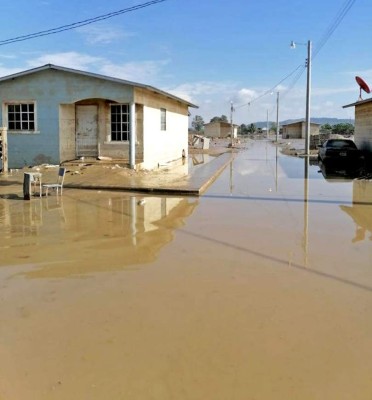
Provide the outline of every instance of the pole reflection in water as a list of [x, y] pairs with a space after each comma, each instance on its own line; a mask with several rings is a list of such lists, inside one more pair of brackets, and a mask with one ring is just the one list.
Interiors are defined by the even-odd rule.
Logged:
[[303, 238], [304, 260], [304, 265], [307, 266], [308, 264], [308, 213], [309, 201], [308, 203], [309, 197], [309, 157], [305, 156], [304, 159], [304, 227]]

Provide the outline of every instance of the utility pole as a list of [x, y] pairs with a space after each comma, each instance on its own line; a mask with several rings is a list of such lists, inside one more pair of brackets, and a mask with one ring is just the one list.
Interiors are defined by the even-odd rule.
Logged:
[[276, 142], [278, 142], [279, 132], [279, 90], [277, 93], [277, 107], [276, 124]]
[[267, 108], [267, 114], [266, 129], [266, 134], [267, 134], [266, 136], [268, 139], [269, 135], [269, 111]]
[[305, 155], [310, 155], [310, 145], [309, 147], [310, 141], [310, 113], [311, 85], [311, 72], [312, 42], [309, 40], [307, 43], [307, 79], [306, 102], [306, 119], [305, 142]]
[[231, 147], [233, 147], [233, 136], [234, 132], [233, 125], [233, 110], [234, 112], [233, 103], [231, 100], [230, 120], [231, 122]]
[[[310, 155], [309, 147], [310, 139], [310, 110], [311, 104], [310, 106], [311, 92], [311, 73], [312, 51], [312, 42], [308, 39], [307, 46], [307, 58], [306, 62], [307, 72], [307, 76], [306, 99], [306, 111], [305, 134], [305, 154], [306, 156]], [[290, 46], [293, 50], [296, 47], [296, 43], [292, 40]], [[302, 45], [306, 45], [306, 43], [297, 43]]]

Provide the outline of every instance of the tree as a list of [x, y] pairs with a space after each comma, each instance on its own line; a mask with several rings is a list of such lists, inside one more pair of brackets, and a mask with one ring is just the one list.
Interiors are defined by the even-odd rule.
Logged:
[[248, 127], [247, 129], [248, 133], [253, 134], [256, 132], [256, 128], [255, 124], [251, 123]]
[[221, 117], [216, 116], [211, 119], [210, 122], [228, 122], [227, 116], [225, 115], [221, 115]]
[[349, 136], [354, 134], [354, 125], [350, 123], [340, 123], [332, 126], [332, 134], [336, 134], [345, 136]]
[[198, 115], [196, 115], [192, 121], [192, 123], [191, 124], [193, 129], [198, 132], [202, 132], [204, 128], [204, 121], [202, 117]]
[[239, 133], [240, 135], [244, 135], [248, 134], [247, 126], [245, 124], [241, 124], [239, 128]]
[[328, 134], [332, 132], [332, 125], [331, 125], [328, 123], [321, 125], [320, 129], [320, 133], [324, 134]]

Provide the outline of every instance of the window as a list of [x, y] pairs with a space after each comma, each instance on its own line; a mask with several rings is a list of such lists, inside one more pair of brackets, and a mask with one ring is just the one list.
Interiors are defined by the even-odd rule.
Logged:
[[161, 117], [161, 130], [164, 131], [166, 130], [166, 109], [162, 108], [160, 109]]
[[115, 104], [111, 106], [111, 141], [128, 141], [130, 132], [130, 109], [129, 104]]
[[18, 103], [16, 104], [7, 104], [8, 118], [8, 127], [9, 131], [35, 131], [35, 103]]

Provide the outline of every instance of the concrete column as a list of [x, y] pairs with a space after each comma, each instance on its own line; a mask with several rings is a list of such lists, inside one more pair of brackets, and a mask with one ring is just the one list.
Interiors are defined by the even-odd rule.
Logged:
[[135, 168], [135, 164], [136, 156], [135, 152], [136, 136], [136, 112], [135, 103], [131, 101], [130, 108], [130, 143], [129, 156], [130, 168], [133, 169]]

